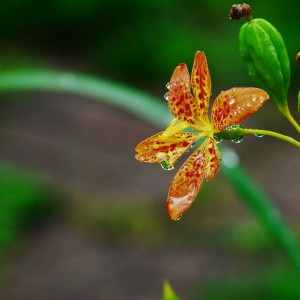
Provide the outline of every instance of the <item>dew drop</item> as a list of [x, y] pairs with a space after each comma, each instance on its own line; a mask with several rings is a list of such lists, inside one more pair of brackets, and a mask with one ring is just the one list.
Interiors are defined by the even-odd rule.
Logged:
[[171, 167], [167, 162], [168, 161], [163, 161], [162, 163], [161, 161], [161, 167], [165, 170], [169, 170], [167, 171], [172, 170], [174, 169], [174, 168], [173, 164]]
[[167, 100], [169, 100], [169, 96], [168, 91], [167, 94], [166, 92], [164, 96], [165, 100], [169, 101]]
[[253, 134], [257, 137], [263, 137], [265, 135], [263, 134]]
[[234, 130], [239, 126], [233, 123], [232, 125], [226, 126], [226, 130], [228, 130], [229, 131], [234, 129]]
[[222, 138], [217, 135], [214, 135], [214, 140], [215, 140], [217, 144], [221, 142], [222, 140]]
[[170, 82], [167, 82], [166, 87], [168, 90], [170, 87]]
[[235, 103], [235, 99], [233, 98], [229, 101], [229, 105], [233, 105]]
[[178, 216], [175, 220], [176, 221], [178, 221], [182, 219], [182, 214]]
[[232, 142], [237, 143], [241, 143], [243, 139], [243, 137], [238, 137], [236, 138], [231, 140]]

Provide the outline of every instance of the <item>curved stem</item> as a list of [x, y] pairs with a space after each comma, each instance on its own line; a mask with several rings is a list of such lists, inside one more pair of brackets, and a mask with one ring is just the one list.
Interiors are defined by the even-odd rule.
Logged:
[[292, 138], [288, 136], [271, 131], [266, 130], [254, 129], [246, 129], [241, 129], [241, 131], [245, 134], [263, 135], [271, 136], [285, 141], [290, 143], [299, 148], [300, 148], [300, 142], [299, 142]]
[[280, 110], [281, 112], [293, 126], [300, 134], [300, 126], [297, 122], [293, 117], [291, 114], [289, 109], [288, 106], [284, 106], [286, 107], [280, 108]]
[[[225, 168], [224, 165], [226, 162], [225, 160], [223, 165], [221, 163], [221, 169], [228, 179], [236, 192], [238, 192], [241, 197], [240, 198], [245, 204], [256, 216], [264, 227], [283, 249], [300, 274], [300, 263], [299, 248], [295, 237], [284, 221], [280, 212], [276, 206], [272, 202], [272, 200], [253, 179], [242, 166], [237, 163], [238, 167], [233, 170], [233, 169], [229, 167]], [[228, 158], [233, 156], [229, 153]], [[223, 154], [228, 154], [227, 152], [223, 152]], [[223, 158], [225, 159], [227, 155]]]

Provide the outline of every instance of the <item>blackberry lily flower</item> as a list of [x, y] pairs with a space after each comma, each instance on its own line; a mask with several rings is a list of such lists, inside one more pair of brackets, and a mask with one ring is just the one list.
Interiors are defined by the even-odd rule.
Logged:
[[220, 93], [213, 103], [210, 120], [208, 116], [209, 99], [211, 94], [211, 81], [205, 53], [198, 51], [195, 56], [191, 79], [186, 65], [182, 63], [178, 65], [174, 71], [169, 84], [168, 99], [169, 109], [175, 118], [171, 122], [167, 129], [139, 143], [136, 148], [136, 159], [142, 162], [160, 163], [164, 169], [173, 169], [174, 164], [198, 139], [206, 138], [201, 146], [190, 155], [174, 177], [169, 190], [167, 201], [167, 209], [171, 219], [178, 220], [194, 201], [202, 185], [204, 179], [209, 180], [215, 177], [219, 169], [220, 159], [220, 153], [213, 135], [219, 133], [230, 126], [237, 124], [261, 107], [264, 102], [269, 99], [269, 95], [263, 90], [256, 88], [234, 88]]

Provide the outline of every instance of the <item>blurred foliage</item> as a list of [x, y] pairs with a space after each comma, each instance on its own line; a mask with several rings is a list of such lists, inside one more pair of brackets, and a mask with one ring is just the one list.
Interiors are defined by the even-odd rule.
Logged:
[[300, 293], [299, 276], [292, 272], [288, 268], [275, 266], [266, 271], [249, 272], [247, 275], [240, 275], [237, 277], [226, 277], [212, 280], [208, 280], [202, 284], [201, 290], [191, 299], [212, 300], [254, 300], [293, 300], [300, 299]]
[[[30, 1], [20, 0], [11, 1], [5, 0], [0, 2], [0, 40], [1, 44], [0, 63], [3, 67], [23, 65], [37, 66], [52, 64], [45, 57], [56, 57], [56, 65], [59, 60], [91, 72], [135, 85], [139, 84], [145, 87], [164, 87], [163, 83], [167, 82], [175, 66], [180, 62], [185, 62], [191, 67], [195, 50], [202, 50], [206, 52], [211, 70], [214, 84], [224, 88], [234, 85], [251, 84], [238, 51], [238, 31], [244, 21], [228, 21], [228, 14], [233, 1], [228, 0], [216, 2], [207, 0], [201, 1], [190, 0], [184, 1], [147, 1], [135, 0], [129, 1], [91, 0], [79, 1], [61, 0]], [[290, 9], [297, 5], [296, 0], [288, 0], [275, 4], [271, 1], [248, 1], [253, 10], [253, 16], [266, 18], [275, 25], [282, 34], [286, 42], [293, 69], [295, 71], [294, 57], [300, 47], [297, 37], [298, 20], [297, 9]]]
[[172, 287], [171, 286], [168, 282], [164, 282], [163, 291], [163, 300], [179, 300], [179, 298], [175, 293]]
[[7, 247], [17, 240], [25, 230], [45, 220], [45, 217], [55, 211], [57, 204], [54, 200], [53, 192], [37, 181], [35, 177], [27, 173], [23, 173], [18, 170], [0, 162], [0, 263], [4, 259], [3, 254]]

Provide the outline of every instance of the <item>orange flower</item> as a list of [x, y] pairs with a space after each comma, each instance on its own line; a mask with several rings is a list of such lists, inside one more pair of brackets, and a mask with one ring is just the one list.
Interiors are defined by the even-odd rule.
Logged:
[[[174, 71], [169, 84], [168, 101], [169, 109], [175, 118], [166, 130], [151, 137], [138, 144], [136, 148], [136, 159], [143, 162], [160, 163], [164, 169], [172, 169], [175, 162], [199, 139], [206, 138], [201, 146], [195, 151], [191, 155], [182, 166], [174, 177], [169, 190], [167, 202], [168, 215], [174, 220], [178, 220], [194, 201], [202, 185], [204, 179], [209, 180], [213, 178], [219, 170], [220, 158], [221, 153], [219, 152], [213, 135], [220, 132], [233, 124], [237, 124], [261, 107], [264, 102], [270, 98], [264, 90], [256, 88], [234, 88], [220, 93], [214, 102], [212, 108], [211, 116], [209, 120], [208, 113], [209, 100], [211, 93], [211, 81], [206, 58], [204, 52], [198, 51], [195, 56], [191, 79], [185, 64], [181, 63]], [[183, 131], [189, 128], [189, 132]]]

